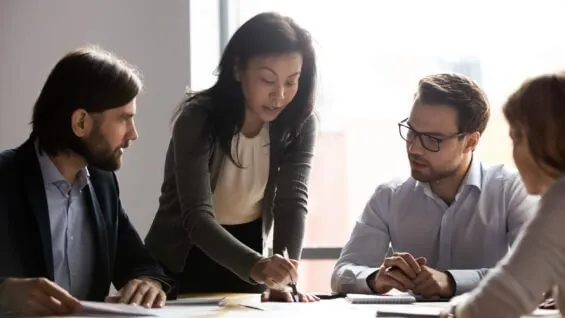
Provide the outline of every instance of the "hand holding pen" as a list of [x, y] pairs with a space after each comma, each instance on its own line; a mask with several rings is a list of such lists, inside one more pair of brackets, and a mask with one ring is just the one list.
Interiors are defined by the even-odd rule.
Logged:
[[[300, 301], [297, 289], [296, 284], [294, 281], [291, 274], [290, 280], [291, 278], [290, 286], [292, 290], [292, 298], [294, 302], [298, 302]], [[283, 252], [283, 257], [289, 260], [290, 260], [288, 253], [288, 250], [285, 248]]]
[[272, 256], [267, 258], [262, 258], [254, 264], [251, 270], [250, 277], [251, 279], [260, 284], [264, 284], [271, 289], [280, 289], [288, 285], [291, 280], [295, 277], [297, 277], [296, 261], [285, 258], [278, 254]]

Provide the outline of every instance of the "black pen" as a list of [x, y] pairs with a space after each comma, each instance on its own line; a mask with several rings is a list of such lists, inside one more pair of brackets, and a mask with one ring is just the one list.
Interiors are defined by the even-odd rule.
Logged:
[[[299, 302], [299, 298], [297, 289], [296, 285], [291, 276], [291, 281], [290, 286], [292, 290], [292, 297], [294, 302]], [[290, 259], [288, 253], [287, 249], [285, 248], [283, 251], [283, 257], [287, 258], [285, 259]]]

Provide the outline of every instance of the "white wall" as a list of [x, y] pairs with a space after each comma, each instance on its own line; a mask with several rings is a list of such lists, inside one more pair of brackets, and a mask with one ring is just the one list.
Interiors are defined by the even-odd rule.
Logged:
[[170, 134], [170, 120], [175, 106], [182, 97], [189, 80], [189, 0], [168, 0], [164, 1], [144, 0], [48, 0], [0, 0], [0, 149], [15, 147], [26, 139], [30, 130], [29, 124], [33, 104], [51, 68], [66, 51], [85, 44], [98, 44], [124, 58], [139, 68], [144, 76], [145, 90], [138, 98], [138, 113], [136, 121], [140, 137], [125, 153], [123, 168], [119, 172], [122, 201], [130, 217], [143, 238], [146, 234], [157, 208], [165, 154]]

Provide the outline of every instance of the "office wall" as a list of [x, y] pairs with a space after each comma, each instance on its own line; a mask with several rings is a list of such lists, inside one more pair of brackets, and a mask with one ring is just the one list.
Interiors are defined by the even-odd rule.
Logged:
[[116, 53], [138, 67], [143, 74], [146, 89], [138, 99], [136, 122], [140, 137], [125, 153], [123, 168], [118, 172], [121, 188], [122, 200], [132, 221], [140, 233], [144, 237], [150, 225], [157, 207], [165, 153], [170, 134], [170, 119], [174, 108], [182, 96], [189, 80], [189, 0], [168, 0], [164, 1], [144, 0], [95, 0], [66, 0], [1, 0], [0, 5], [0, 149], [15, 147], [27, 138], [30, 130], [29, 122], [33, 104], [49, 72], [58, 59], [68, 50], [86, 44], [97, 44]]

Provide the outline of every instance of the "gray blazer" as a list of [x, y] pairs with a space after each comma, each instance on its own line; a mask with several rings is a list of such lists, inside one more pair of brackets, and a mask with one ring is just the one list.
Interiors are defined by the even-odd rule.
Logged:
[[[179, 273], [183, 270], [187, 256], [192, 246], [196, 245], [215, 261], [233, 272], [246, 282], [251, 282], [249, 275], [253, 264], [263, 256], [240, 242], [223, 228], [214, 218], [212, 203], [212, 196], [223, 160], [228, 160], [218, 144], [210, 145], [210, 140], [202, 135], [207, 118], [210, 105], [200, 104], [185, 107], [175, 123], [165, 162], [164, 180], [159, 201], [159, 208], [146, 238], [145, 242], [152, 255], [173, 273]], [[313, 115], [304, 124], [300, 134], [286, 147], [279, 142], [281, 132], [277, 130], [275, 125], [270, 125], [270, 171], [263, 201], [262, 216], [262, 232], [264, 245], [274, 222], [273, 251], [280, 254], [286, 246], [291, 258], [300, 259], [307, 209], [308, 185], [316, 131], [316, 121]]]

